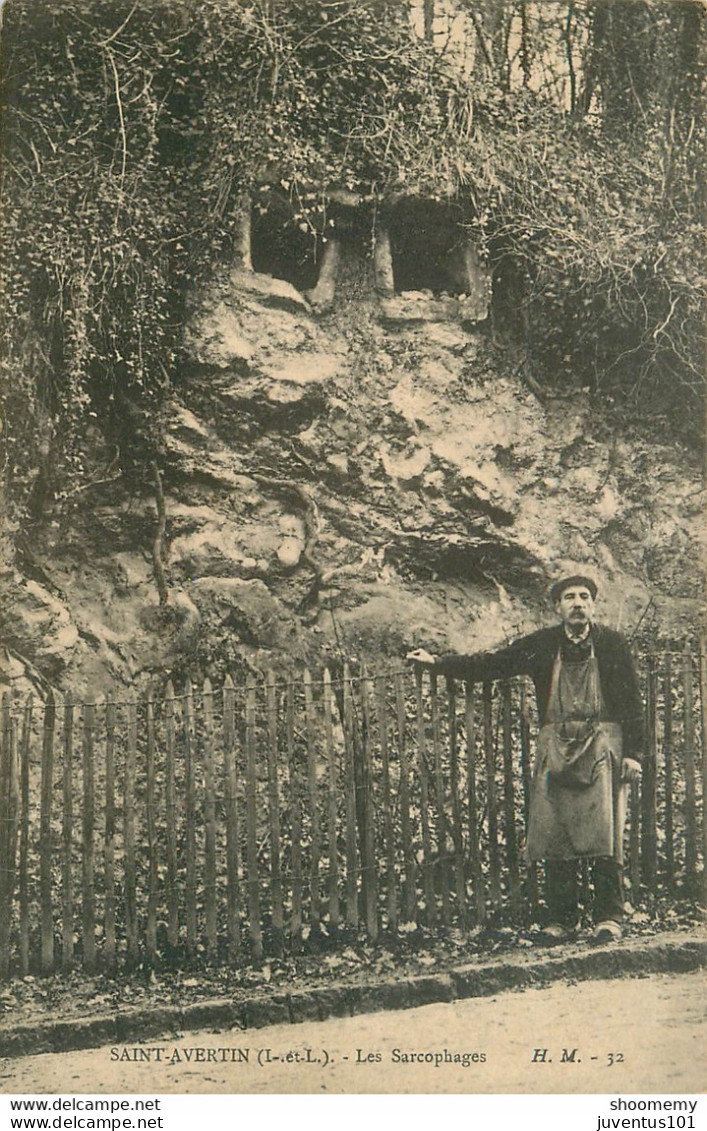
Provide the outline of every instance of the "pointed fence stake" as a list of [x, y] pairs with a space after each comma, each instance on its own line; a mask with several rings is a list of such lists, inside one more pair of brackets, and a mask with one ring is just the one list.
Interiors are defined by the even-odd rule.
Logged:
[[456, 695], [456, 685], [453, 679], [445, 678], [448, 713], [449, 753], [449, 769], [452, 810], [452, 827], [451, 831], [454, 849], [454, 868], [457, 917], [462, 928], [467, 927], [468, 915], [466, 884], [466, 875], [462, 826], [462, 819], [459, 788], [460, 779], [458, 745]]
[[488, 682], [484, 682], [482, 694], [484, 751], [486, 774], [486, 791], [489, 843], [490, 867], [490, 898], [493, 908], [498, 912], [501, 904], [501, 871], [498, 832], [497, 794], [496, 785], [496, 761], [493, 724], [492, 685]]
[[355, 763], [353, 707], [350, 669], [344, 664], [342, 687], [344, 738], [345, 748], [346, 832], [346, 925], [355, 929], [358, 925], [358, 861], [356, 779]]
[[104, 884], [105, 888], [104, 917], [105, 944], [104, 951], [104, 962], [109, 971], [114, 968], [116, 960], [116, 905], [115, 860], [116, 807], [115, 798], [115, 744], [116, 710], [112, 697], [108, 696], [106, 703], [105, 723], [106, 727], [105, 770], [105, 824], [104, 847]]
[[52, 822], [54, 761], [54, 747], [56, 720], [56, 707], [54, 694], [50, 689], [45, 703], [43, 727], [41, 782], [40, 841], [40, 895], [41, 943], [41, 968], [43, 973], [50, 973], [54, 968], [53, 876], [52, 867], [54, 856], [53, 847]]
[[2, 717], [2, 761], [0, 777], [0, 860], [0, 896], [2, 900], [2, 916], [0, 920], [0, 979], [6, 979], [10, 973], [17, 841], [20, 804], [20, 797], [17, 720], [11, 715], [11, 695], [7, 693], [3, 696]]
[[685, 806], [685, 869], [687, 878], [695, 879], [697, 865], [697, 827], [695, 774], [696, 757], [693, 666], [691, 645], [687, 642], [683, 654], [684, 738]]
[[155, 722], [154, 702], [152, 693], [148, 693], [146, 705], [147, 738], [146, 761], [146, 823], [147, 845], [148, 895], [145, 939], [147, 956], [151, 959], [155, 959], [157, 948], [157, 904], [158, 870], [156, 819], [157, 800], [156, 795], [156, 769], [155, 765], [156, 753]]
[[173, 684], [171, 680], [166, 685], [164, 702], [165, 712], [165, 739], [166, 745], [165, 768], [165, 807], [167, 870], [167, 933], [168, 945], [173, 949], [177, 948], [179, 933], [179, 904], [177, 844], [178, 840], [178, 814], [175, 775], [176, 719], [176, 702]]
[[467, 792], [470, 861], [476, 924], [480, 926], [485, 922], [486, 910], [485, 884], [481, 856], [480, 835], [481, 831], [479, 818], [477, 794], [476, 751], [475, 693], [473, 683], [467, 682], [465, 686], [465, 720], [466, 742]]
[[[665, 662], [663, 678], [663, 697], [664, 711], [663, 734], [663, 780], [664, 794], [665, 872], [668, 883], [673, 882], [675, 871], [673, 787], [674, 777], [673, 685], [672, 674], [672, 653], [668, 650], [665, 655]], [[703, 674], [705, 665], [703, 654], [702, 659]], [[703, 695], [702, 707], [704, 712], [705, 707]]]
[[301, 939], [303, 920], [303, 880], [302, 857], [302, 787], [301, 776], [297, 760], [295, 737], [295, 723], [296, 711], [294, 682], [289, 678], [286, 690], [286, 742], [291, 813], [292, 867], [292, 902], [290, 924], [290, 933], [294, 942], [299, 943]]
[[136, 853], [136, 812], [137, 726], [137, 701], [132, 693], [127, 701], [127, 741], [125, 755], [123, 803], [124, 879], [124, 900], [125, 930], [128, 957], [131, 963], [136, 963], [139, 953], [137, 910]]
[[504, 831], [506, 846], [506, 858], [508, 877], [510, 910], [516, 920], [519, 916], [521, 908], [519, 863], [518, 854], [518, 840], [516, 826], [515, 781], [513, 759], [512, 728], [512, 702], [510, 681], [506, 680], [501, 684], [502, 706], [503, 768], [504, 784]]
[[193, 958], [196, 954], [198, 942], [197, 897], [196, 774], [195, 764], [196, 750], [196, 738], [193, 690], [191, 680], [187, 678], [184, 695], [184, 745], [185, 799], [185, 900], [186, 938], [188, 955]]
[[311, 674], [306, 669], [303, 678], [304, 683], [305, 713], [307, 737], [307, 756], [310, 826], [310, 922], [313, 929], [317, 930], [320, 926], [321, 914], [319, 884], [320, 886], [320, 864], [321, 848], [320, 817], [318, 795], [317, 764], [317, 733]]
[[204, 784], [204, 902], [206, 947], [207, 957], [212, 961], [216, 959], [218, 947], [217, 890], [215, 769], [214, 740], [214, 719], [213, 690], [209, 678], [204, 681], [203, 692], [204, 739], [203, 746]]
[[73, 755], [74, 704], [70, 693], [66, 695], [64, 705], [63, 764], [63, 808], [62, 831], [62, 970], [67, 971], [72, 968], [74, 956], [74, 893], [73, 870], [73, 777], [74, 773]]
[[430, 674], [430, 701], [432, 732], [434, 775], [437, 812], [437, 868], [440, 880], [441, 896], [441, 917], [443, 926], [448, 927], [451, 921], [450, 912], [450, 860], [448, 826], [445, 802], [445, 786], [442, 762], [442, 750], [437, 674], [432, 670]]
[[259, 870], [257, 844], [257, 776], [256, 753], [256, 686], [253, 676], [249, 675], [246, 682], [246, 700], [245, 713], [246, 735], [246, 814], [247, 836], [247, 878], [249, 929], [253, 959], [261, 962], [263, 955], [262, 931], [260, 917]]
[[700, 642], [700, 711], [701, 733], [702, 775], [702, 827], [703, 881], [701, 897], [703, 907], [707, 908], [707, 638], [703, 637]]
[[397, 747], [399, 766], [399, 798], [404, 876], [402, 900], [404, 922], [414, 922], [417, 918], [417, 892], [415, 878], [415, 868], [410, 807], [410, 770], [408, 750], [408, 734], [404, 679], [403, 672], [397, 671], [394, 676], [395, 688]]
[[95, 785], [94, 760], [95, 705], [86, 703], [83, 707], [83, 802], [82, 825], [82, 930], [83, 964], [88, 971], [94, 970], [96, 962], [95, 861]]
[[372, 785], [373, 769], [373, 740], [370, 701], [370, 682], [364, 665], [360, 682], [360, 689], [362, 709], [362, 742], [360, 747], [361, 789], [361, 806], [362, 822], [361, 831], [363, 850], [363, 889], [367, 931], [370, 939], [375, 942], [378, 937], [379, 926], [377, 902], [377, 894], [376, 811]]
[[281, 837], [279, 779], [279, 764], [277, 702], [277, 692], [274, 674], [269, 672], [266, 678], [267, 754], [268, 780], [268, 807], [269, 827], [271, 910], [274, 946], [277, 953], [281, 952], [283, 944], [284, 926], [284, 914], [281, 857]]
[[339, 876], [337, 830], [337, 810], [338, 790], [337, 767], [334, 747], [332, 709], [332, 688], [331, 673], [326, 669], [323, 678], [323, 696], [325, 743], [328, 777], [328, 811], [327, 846], [329, 861], [329, 926], [334, 931], [338, 930], [340, 918], [339, 897]]
[[20, 754], [20, 836], [19, 859], [19, 914], [20, 968], [23, 976], [28, 975], [30, 964], [30, 933], [28, 880], [29, 862], [30, 825], [30, 751], [33, 715], [33, 696], [30, 694], [25, 705]]
[[426, 757], [427, 746], [422, 685], [422, 671], [417, 667], [415, 671], [416, 693], [417, 737], [416, 766], [419, 778], [420, 796], [420, 812], [422, 839], [422, 871], [425, 912], [425, 924], [430, 927], [436, 923], [437, 918], [434, 888], [432, 845], [429, 818], [429, 793]]
[[384, 675], [375, 678], [376, 719], [381, 753], [383, 828], [384, 853], [386, 862], [386, 898], [389, 930], [396, 932], [398, 927], [398, 903], [395, 844], [388, 735], [388, 717], [386, 699], [386, 683]]
[[648, 891], [655, 894], [657, 883], [657, 826], [656, 822], [657, 800], [657, 714], [658, 708], [657, 697], [657, 666], [655, 649], [651, 647], [648, 660], [647, 697], [646, 709], [647, 719], [647, 756], [644, 763], [641, 778], [641, 854], [643, 882]]
[[238, 775], [236, 761], [235, 690], [232, 678], [228, 674], [224, 680], [223, 697], [224, 768], [226, 815], [227, 895], [227, 929], [229, 961], [234, 962], [239, 957], [241, 945], [240, 928], [240, 834], [238, 792]]

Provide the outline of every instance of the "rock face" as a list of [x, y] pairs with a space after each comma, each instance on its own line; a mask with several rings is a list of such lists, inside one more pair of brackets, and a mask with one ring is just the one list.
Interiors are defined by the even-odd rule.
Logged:
[[150, 560], [157, 519], [154, 500], [113, 492], [76, 513], [71, 533], [58, 544], [48, 527], [35, 550], [55, 588], [50, 592], [32, 580], [13, 577], [3, 623], [6, 644], [51, 679], [69, 687], [164, 680], [171, 672], [216, 677], [235, 665], [288, 666], [338, 657], [396, 655], [413, 646], [468, 650], [492, 645], [547, 621], [547, 581], [568, 561], [595, 566], [602, 578], [601, 619], [630, 632], [639, 621], [650, 636], [681, 636], [695, 628], [701, 598], [700, 540], [704, 505], [696, 457], [668, 442], [621, 429], [580, 390], [539, 400], [519, 379], [516, 359], [493, 346], [484, 328], [466, 322], [457, 303], [402, 296], [378, 304], [371, 293], [343, 289], [331, 313], [317, 315], [290, 284], [239, 269], [225, 274], [195, 298], [185, 336], [189, 359], [165, 416], [163, 472], [167, 515], [169, 601], [160, 609]]
[[70, 610], [64, 603], [35, 581], [16, 574], [6, 579], [5, 592], [7, 602], [3, 619], [3, 637], [6, 645], [21, 653], [32, 657], [37, 667], [45, 672], [48, 678], [59, 678], [72, 662], [79, 640], [79, 633], [71, 618]]

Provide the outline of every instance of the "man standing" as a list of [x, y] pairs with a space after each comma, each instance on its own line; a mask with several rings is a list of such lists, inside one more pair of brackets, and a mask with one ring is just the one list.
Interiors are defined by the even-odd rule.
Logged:
[[581, 573], [559, 579], [549, 591], [560, 623], [530, 634], [497, 651], [467, 655], [450, 654], [437, 659], [420, 649], [407, 658], [451, 677], [472, 681], [501, 679], [525, 673], [532, 678], [536, 692], [540, 726], [533, 777], [527, 836], [528, 861], [545, 861], [548, 920], [541, 937], [550, 944], [571, 938], [577, 922], [578, 883], [577, 864], [581, 857], [590, 860], [593, 884], [594, 942], [620, 941], [623, 912], [623, 835], [625, 815], [625, 784], [638, 779], [645, 742], [643, 708], [628, 642], [617, 632], [595, 622], [596, 582]]

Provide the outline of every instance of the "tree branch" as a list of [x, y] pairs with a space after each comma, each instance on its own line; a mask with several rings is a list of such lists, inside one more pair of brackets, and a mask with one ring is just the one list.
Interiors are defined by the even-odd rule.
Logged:
[[154, 483], [158, 516], [158, 524], [152, 550], [152, 556], [154, 572], [159, 595], [160, 605], [167, 605], [169, 592], [167, 585], [164, 567], [164, 560], [166, 525], [166, 511], [162, 480], [160, 472], [155, 461], [152, 461], [150, 466], [152, 471]]
[[122, 147], [120, 183], [118, 202], [114, 225], [117, 232], [118, 222], [122, 201], [127, 162], [127, 136], [120, 89], [120, 81], [113, 53], [110, 49], [106, 50], [113, 74], [115, 94], [119, 118]]

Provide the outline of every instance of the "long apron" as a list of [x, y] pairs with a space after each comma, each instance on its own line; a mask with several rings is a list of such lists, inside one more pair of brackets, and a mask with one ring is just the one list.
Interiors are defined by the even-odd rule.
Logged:
[[614, 858], [619, 864], [623, 864], [623, 839], [626, 811], [626, 791], [621, 785], [622, 733], [619, 723], [606, 721], [597, 660], [592, 646], [590, 656], [577, 664], [563, 660], [560, 649], [555, 659], [546, 721], [539, 732], [533, 777], [526, 853], [529, 861], [601, 856]]

